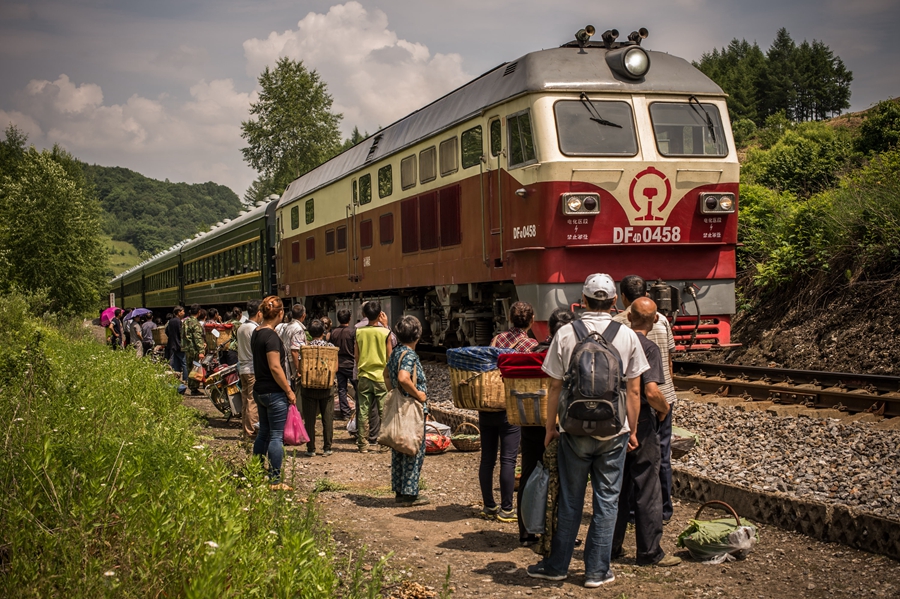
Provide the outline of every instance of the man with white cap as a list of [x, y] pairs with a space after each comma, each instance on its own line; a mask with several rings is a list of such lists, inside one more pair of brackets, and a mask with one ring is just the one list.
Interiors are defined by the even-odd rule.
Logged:
[[[530, 577], [561, 581], [567, 577], [584, 506], [584, 494], [589, 475], [593, 489], [593, 515], [585, 543], [585, 587], [595, 588], [615, 580], [610, 564], [612, 544], [626, 451], [638, 447], [636, 424], [640, 410], [640, 376], [650, 367], [636, 333], [626, 327], [620, 327], [611, 342], [621, 360], [627, 387], [626, 411], [627, 420], [616, 434], [610, 437], [590, 437], [557, 432], [555, 418], [547, 418], [545, 445], [559, 437], [558, 458], [559, 479], [558, 523], [552, 539], [551, 554], [526, 570]], [[616, 301], [616, 285], [609, 275], [599, 273], [588, 276], [583, 286], [582, 303], [586, 310], [580, 318], [589, 332], [602, 334], [612, 321], [610, 312]], [[561, 328], [552, 341], [542, 368], [551, 379], [548, 395], [547, 415], [557, 414], [561, 393], [566, 392], [562, 382], [579, 339], [571, 323]]]

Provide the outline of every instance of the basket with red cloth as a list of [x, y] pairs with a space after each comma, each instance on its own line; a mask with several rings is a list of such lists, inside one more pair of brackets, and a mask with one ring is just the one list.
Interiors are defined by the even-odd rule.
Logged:
[[520, 426], [545, 426], [547, 419], [547, 406], [549, 379], [541, 368], [546, 355], [545, 351], [537, 353], [509, 353], [498, 356], [498, 366], [504, 385], [507, 415], [510, 424]]

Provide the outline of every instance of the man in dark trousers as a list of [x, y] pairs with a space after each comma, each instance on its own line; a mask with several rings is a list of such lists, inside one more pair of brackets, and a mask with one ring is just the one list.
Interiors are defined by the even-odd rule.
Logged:
[[342, 309], [337, 312], [338, 327], [331, 332], [331, 343], [339, 348], [338, 359], [337, 388], [341, 418], [346, 421], [352, 418], [354, 411], [350, 408], [348, 400], [348, 382], [353, 380], [353, 375], [355, 364], [354, 352], [355, 348], [355, 338], [356, 328], [349, 326], [351, 312], [347, 309]]
[[659, 439], [657, 434], [658, 422], [665, 419], [670, 407], [659, 387], [664, 383], [663, 364], [658, 346], [647, 338], [647, 333], [652, 329], [657, 317], [656, 303], [645, 297], [634, 299], [628, 317], [632, 330], [637, 334], [650, 368], [641, 375], [640, 392], [641, 404], [637, 427], [638, 447], [626, 454], [625, 464], [612, 547], [612, 558], [621, 557], [623, 543], [629, 518], [630, 506], [635, 505], [635, 527], [637, 551], [636, 565], [675, 566], [682, 560], [675, 556], [666, 556], [660, 545], [663, 529], [661, 484], [659, 479], [660, 453]]
[[167, 345], [166, 350], [169, 357], [169, 363], [172, 369], [178, 374], [183, 376], [185, 368], [185, 355], [181, 345], [182, 324], [182, 320], [184, 316], [184, 308], [180, 306], [175, 306], [173, 310], [173, 316], [166, 325]]

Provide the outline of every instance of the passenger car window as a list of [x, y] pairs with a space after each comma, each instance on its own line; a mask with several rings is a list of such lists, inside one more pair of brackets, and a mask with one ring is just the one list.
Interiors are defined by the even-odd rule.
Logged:
[[637, 138], [631, 106], [624, 101], [608, 101], [594, 100], [590, 103], [595, 112], [599, 114], [607, 124], [598, 123], [589, 108], [582, 101], [564, 100], [556, 103], [554, 107], [560, 151], [566, 155], [616, 155], [633, 156], [637, 154]]
[[508, 159], [508, 167], [511, 168], [536, 162], [536, 156], [534, 147], [530, 117], [530, 111], [526, 110], [507, 117], [508, 141], [509, 154]]
[[728, 151], [720, 115], [717, 106], [708, 103], [668, 102], [653, 102], [649, 107], [658, 149], [663, 156], [708, 156], [725, 157]]
[[299, 228], [299, 206], [295, 206], [291, 208], [291, 229], [295, 229]]
[[305, 218], [306, 224], [311, 224], [314, 220], [314, 200], [315, 199], [311, 198], [306, 201], [305, 210]]

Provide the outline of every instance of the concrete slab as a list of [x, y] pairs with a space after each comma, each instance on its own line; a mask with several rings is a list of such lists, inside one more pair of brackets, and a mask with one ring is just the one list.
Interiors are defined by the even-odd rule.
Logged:
[[801, 411], [809, 410], [805, 406], [793, 405], [774, 405], [765, 411], [768, 413], [780, 417], [797, 417]]
[[847, 417], [843, 420], [846, 422], [855, 422], [876, 423], [881, 422], [885, 418], [882, 416], [878, 416], [873, 414], [867, 413], [858, 413]]
[[816, 419], [837, 418], [843, 418], [846, 414], [846, 413], [833, 409], [807, 409], [799, 412], [798, 417], [807, 417]]
[[774, 402], [768, 401], [752, 401], [750, 402], [744, 402], [741, 404], [735, 406], [735, 409], [743, 412], [758, 411], [765, 411], [774, 406]]
[[895, 417], [893, 418], [885, 419], [878, 423], [873, 426], [874, 429], [879, 430], [900, 430], [900, 417]]

